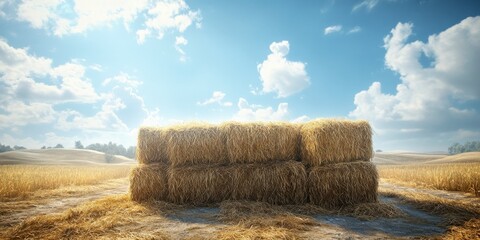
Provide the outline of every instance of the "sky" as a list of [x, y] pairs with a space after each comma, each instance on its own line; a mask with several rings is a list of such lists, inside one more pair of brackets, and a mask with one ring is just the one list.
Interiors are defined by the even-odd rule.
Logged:
[[215, 123], [232, 120], [241, 121], [280, 121], [303, 122], [319, 118], [366, 119], [374, 129], [374, 148], [386, 151], [445, 151], [453, 142], [480, 141], [480, 1], [414, 0], [353, 0], [297, 1], [275, 0], [253, 1], [167, 0], [0, 0], [0, 143], [35, 148], [60, 144], [71, 148], [78, 139], [84, 144], [113, 142], [127, 146], [135, 145], [138, 128], [143, 125], [168, 125], [191, 121], [203, 121]]

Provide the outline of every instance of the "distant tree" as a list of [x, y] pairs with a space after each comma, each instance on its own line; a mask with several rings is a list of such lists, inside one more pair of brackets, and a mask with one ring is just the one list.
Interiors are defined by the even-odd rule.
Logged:
[[42, 146], [41, 149], [46, 149], [46, 146]]
[[376, 152], [384, 152], [380, 149], [377, 149]]
[[470, 141], [472, 142], [467, 142], [463, 144], [463, 145], [459, 143], [455, 143], [448, 148], [449, 155], [450, 154], [457, 154], [461, 153], [466, 152], [480, 151], [480, 141]]
[[12, 151], [15, 149], [13, 149], [8, 145], [6, 145], [0, 144], [0, 152], [5, 152]]
[[18, 146], [16, 145], [12, 148], [15, 150], [19, 150], [26, 149], [26, 148], [22, 146]]
[[53, 148], [64, 148], [62, 144], [58, 144]]
[[78, 149], [84, 149], [84, 147], [80, 141], [75, 141], [75, 148]]
[[136, 155], [136, 148], [135, 146], [131, 146], [127, 149], [126, 156], [126, 157], [134, 159], [136, 158], [135, 153]]

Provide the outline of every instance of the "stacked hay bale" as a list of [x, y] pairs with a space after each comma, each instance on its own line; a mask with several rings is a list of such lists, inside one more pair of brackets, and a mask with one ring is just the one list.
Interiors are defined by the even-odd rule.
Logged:
[[167, 200], [168, 192], [167, 174], [168, 168], [168, 159], [166, 150], [167, 142], [167, 136], [168, 128], [150, 127], [144, 127], [139, 129], [136, 153], [136, 157], [139, 163], [139, 165], [131, 171], [130, 178], [130, 195], [133, 201], [143, 201], [151, 199], [162, 200]]
[[367, 122], [356, 122], [340, 120], [317, 120], [302, 125], [285, 123], [245, 123], [229, 122], [219, 125], [196, 123], [174, 126], [166, 128], [141, 128], [138, 135], [137, 158], [140, 165], [132, 171], [130, 191], [133, 200], [141, 201], [149, 199], [164, 200], [182, 204], [202, 205], [229, 200], [240, 200], [263, 201], [275, 204], [300, 204], [308, 201], [329, 208], [376, 200], [377, 177], [375, 168], [369, 161], [372, 155], [371, 130]]
[[305, 124], [301, 127], [301, 155], [302, 161], [307, 168], [308, 174], [308, 193], [310, 202], [328, 208], [335, 208], [360, 203], [377, 201], [378, 174], [375, 167], [370, 161], [373, 155], [372, 142], [372, 131], [368, 122], [364, 121], [335, 120], [329, 119], [323, 119], [309, 122]]

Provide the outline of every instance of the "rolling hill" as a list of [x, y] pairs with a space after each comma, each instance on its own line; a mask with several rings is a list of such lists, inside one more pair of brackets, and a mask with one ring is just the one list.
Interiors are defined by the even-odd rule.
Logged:
[[20, 150], [0, 153], [0, 165], [14, 165], [18, 164], [41, 165], [73, 165], [118, 164], [135, 164], [135, 160], [121, 156], [116, 155], [111, 158], [107, 157], [104, 153], [96, 151], [83, 149], [31, 149], [27, 150]]

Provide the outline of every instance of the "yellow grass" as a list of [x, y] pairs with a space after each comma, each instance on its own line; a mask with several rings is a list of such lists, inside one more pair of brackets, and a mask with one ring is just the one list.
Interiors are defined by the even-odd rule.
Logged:
[[452, 191], [458, 191], [474, 193], [475, 195], [480, 196], [480, 163], [460, 163], [458, 164], [446, 164], [424, 165], [383, 166], [377, 166], [380, 177], [389, 180], [398, 181], [412, 185], [419, 185], [424, 187]]
[[127, 165], [109, 166], [59, 166], [27, 165], [4, 165], [0, 167], [0, 198], [20, 197], [24, 197], [37, 190], [53, 189], [65, 186], [86, 185], [96, 184], [106, 180], [127, 177], [131, 167]]

